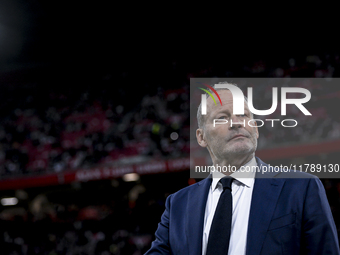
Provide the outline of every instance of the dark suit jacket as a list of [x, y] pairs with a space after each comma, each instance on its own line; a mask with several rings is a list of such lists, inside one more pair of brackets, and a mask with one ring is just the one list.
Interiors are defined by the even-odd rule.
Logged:
[[[271, 173], [260, 174], [262, 178], [256, 178], [253, 191], [248, 226], [246, 255], [295, 254], [340, 254], [337, 232], [322, 182], [316, 177], [301, 172]], [[147, 254], [169, 254], [198, 255], [202, 253], [202, 241], [205, 207], [209, 188], [211, 184], [211, 178], [207, 178], [169, 196], [166, 201], [166, 207], [155, 234], [156, 238]], [[259, 167], [268, 166], [258, 158], [256, 158]], [[294, 176], [299, 178], [289, 178]]]

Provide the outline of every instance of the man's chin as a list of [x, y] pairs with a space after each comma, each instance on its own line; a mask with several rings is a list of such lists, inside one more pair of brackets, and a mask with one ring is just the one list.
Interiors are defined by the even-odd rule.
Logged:
[[232, 148], [228, 148], [226, 152], [226, 154], [231, 155], [241, 155], [250, 154], [254, 152], [255, 150], [255, 148], [251, 146], [248, 146], [245, 145], [241, 146], [233, 146]]

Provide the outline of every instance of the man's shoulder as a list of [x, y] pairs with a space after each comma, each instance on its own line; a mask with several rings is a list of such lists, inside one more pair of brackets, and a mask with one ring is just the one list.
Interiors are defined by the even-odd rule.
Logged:
[[257, 163], [260, 169], [257, 174], [256, 177], [270, 178], [274, 178], [295, 179], [318, 179], [318, 177], [312, 174], [297, 170], [288, 168], [289, 167], [280, 167], [269, 165], [258, 158], [255, 159], [257, 159]]
[[281, 169], [281, 171], [276, 174], [275, 177], [276, 178], [286, 178], [291, 179], [289, 178], [298, 179], [318, 179], [318, 177], [309, 173], [298, 171], [290, 169], [288, 171], [283, 169]]

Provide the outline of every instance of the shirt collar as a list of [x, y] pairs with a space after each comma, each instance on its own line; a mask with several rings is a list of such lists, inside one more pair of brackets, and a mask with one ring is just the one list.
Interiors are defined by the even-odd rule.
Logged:
[[[242, 184], [250, 188], [253, 186], [257, 165], [257, 163], [254, 156], [250, 161], [246, 163], [243, 167], [244, 170], [242, 171], [239, 169], [230, 175], [232, 177]], [[222, 173], [215, 170], [212, 174], [213, 179], [212, 182], [211, 186], [212, 190], [216, 189], [220, 179], [226, 176]]]

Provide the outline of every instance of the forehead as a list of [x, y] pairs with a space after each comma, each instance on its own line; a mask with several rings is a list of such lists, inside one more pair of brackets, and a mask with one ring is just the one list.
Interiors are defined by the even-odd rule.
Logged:
[[[222, 103], [222, 104], [227, 103], [232, 103], [233, 101], [232, 92], [231, 94], [230, 90], [224, 89], [222, 90], [218, 90], [216, 91], [219, 95], [221, 99]], [[209, 97], [209, 101], [211, 101], [211, 103], [214, 103], [211, 97]], [[214, 95], [215, 97], [215, 94]]]

